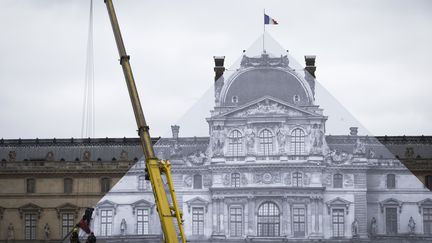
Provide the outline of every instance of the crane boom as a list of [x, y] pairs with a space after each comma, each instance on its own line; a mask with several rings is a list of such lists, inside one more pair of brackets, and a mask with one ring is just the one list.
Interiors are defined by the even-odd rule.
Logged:
[[[162, 161], [156, 158], [149, 133], [149, 127], [146, 122], [144, 116], [129, 60], [130, 58], [126, 52], [112, 0], [104, 0], [106, 5], [120, 57], [120, 63], [122, 67], [133, 109], [138, 129], [138, 134], [140, 138], [140, 142], [146, 159], [146, 173], [148, 173], [152, 187], [163, 233], [165, 237], [165, 242], [170, 243], [178, 243], [178, 238], [174, 223], [174, 218], [177, 218], [178, 227], [180, 232], [181, 242], [186, 243], [183, 226], [182, 214], [178, 207], [171, 175], [170, 165], [169, 161]], [[173, 205], [169, 205], [168, 197], [165, 191], [164, 183], [162, 179], [162, 174], [165, 174]]]

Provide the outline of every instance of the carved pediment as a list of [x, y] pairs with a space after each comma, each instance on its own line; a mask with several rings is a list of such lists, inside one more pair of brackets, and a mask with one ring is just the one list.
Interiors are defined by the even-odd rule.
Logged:
[[114, 216], [116, 213], [116, 209], [118, 205], [115, 203], [109, 200], [105, 200], [101, 202], [96, 205], [96, 215], [99, 215], [99, 210], [102, 209], [113, 209]]
[[42, 208], [41, 207], [37, 205], [32, 203], [29, 203], [24, 205], [19, 208], [18, 209], [20, 216], [20, 218], [22, 218], [24, 213], [36, 213], [38, 217], [39, 218], [40, 218], [40, 214], [42, 210]]
[[344, 207], [347, 215], [348, 213], [349, 215], [349, 207], [351, 203], [351, 202], [342, 198], [338, 197], [336, 198], [331, 200], [327, 202], [326, 203], [328, 210], [328, 214], [332, 213], [331, 212], [331, 209], [335, 207]]
[[153, 211], [155, 204], [148, 201], [144, 199], [141, 199], [131, 204], [133, 210], [133, 214], [135, 214], [137, 208], [150, 208], [150, 213], [153, 213]]
[[387, 207], [395, 207], [399, 208], [399, 214], [402, 210], [402, 208], [403, 202], [399, 200], [393, 198], [389, 198], [389, 199], [384, 200], [380, 202], [379, 203], [381, 211], [381, 213], [384, 213], [384, 208]]
[[279, 100], [275, 98], [267, 96], [239, 107], [226, 113], [219, 115], [222, 117], [245, 117], [250, 116], [273, 115], [284, 115], [292, 117], [313, 116], [320, 116], [320, 115], [300, 108], [295, 106]]
[[70, 212], [74, 213], [76, 218], [78, 217], [78, 213], [80, 208], [74, 204], [66, 203], [55, 208], [57, 212], [57, 217], [59, 218], [61, 217], [61, 213]]
[[203, 206], [205, 208], [205, 212], [207, 212], [208, 208], [208, 206], [209, 202], [199, 197], [195, 197], [185, 202], [187, 204], [188, 208], [188, 212], [190, 212], [192, 206]]
[[419, 210], [420, 215], [422, 212], [422, 208], [427, 207], [432, 207], [432, 200], [431, 198], [427, 198], [418, 202], [417, 203]]

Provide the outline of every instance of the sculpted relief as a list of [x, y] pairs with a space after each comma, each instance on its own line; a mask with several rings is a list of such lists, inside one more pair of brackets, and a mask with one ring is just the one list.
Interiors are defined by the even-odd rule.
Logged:
[[279, 128], [278, 129], [276, 133], [278, 143], [279, 147], [279, 153], [283, 154], [288, 151], [286, 147], [287, 147], [287, 143], [289, 138], [289, 131], [288, 127], [284, 126], [283, 126]]
[[246, 154], [249, 155], [253, 155], [255, 152], [255, 143], [256, 135], [254, 130], [249, 124], [244, 131], [245, 136], [246, 140]]
[[217, 126], [213, 131], [211, 138], [212, 138], [212, 144], [211, 148], [212, 148], [213, 157], [220, 157], [224, 155], [223, 150], [225, 143], [226, 134], [222, 126]]

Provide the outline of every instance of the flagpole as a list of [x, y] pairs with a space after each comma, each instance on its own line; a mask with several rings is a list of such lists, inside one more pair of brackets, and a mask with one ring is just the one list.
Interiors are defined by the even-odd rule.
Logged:
[[263, 31], [263, 54], [265, 51], [265, 7], [264, 9], [264, 16]]

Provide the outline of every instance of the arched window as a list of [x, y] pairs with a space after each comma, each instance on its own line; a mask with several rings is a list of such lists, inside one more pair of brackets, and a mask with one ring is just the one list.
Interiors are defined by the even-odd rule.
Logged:
[[198, 174], [196, 174], [195, 176], [194, 174], [193, 181], [193, 188], [196, 189], [202, 189], [202, 176]]
[[291, 134], [291, 154], [294, 155], [303, 155], [305, 151], [305, 135], [302, 129], [296, 128], [298, 129], [293, 130]]
[[146, 176], [142, 175], [138, 177], [138, 190], [142, 190], [141, 191], [146, 189], [146, 182], [145, 177]]
[[266, 202], [261, 205], [260, 206], [258, 210], [258, 222], [257, 226], [258, 230], [258, 236], [268, 237], [279, 236], [280, 232], [280, 212], [278, 206], [274, 203], [270, 202]]
[[[432, 175], [426, 175], [425, 178], [425, 184], [426, 188], [427, 188], [432, 191]], [[432, 218], [431, 219], [432, 221]]]
[[233, 156], [242, 156], [243, 154], [243, 142], [242, 135], [239, 130], [234, 130], [229, 134], [228, 139], [228, 155]]
[[232, 173], [231, 176], [231, 186], [234, 187], [239, 187], [240, 185], [240, 174], [238, 173]]
[[72, 178], [65, 178], [64, 181], [64, 193], [72, 193], [73, 189], [73, 182]]
[[343, 186], [343, 175], [341, 174], [334, 174], [333, 177], [333, 187], [336, 188], [342, 188]]
[[302, 174], [299, 172], [294, 172], [293, 175], [293, 186], [297, 187], [301, 187], [302, 185]]
[[394, 189], [396, 185], [395, 176], [394, 174], [388, 174], [387, 177], [387, 188], [390, 189]]
[[260, 150], [263, 155], [269, 155], [273, 154], [273, 136], [269, 129], [264, 129], [264, 130], [260, 132], [259, 136], [260, 146]]

